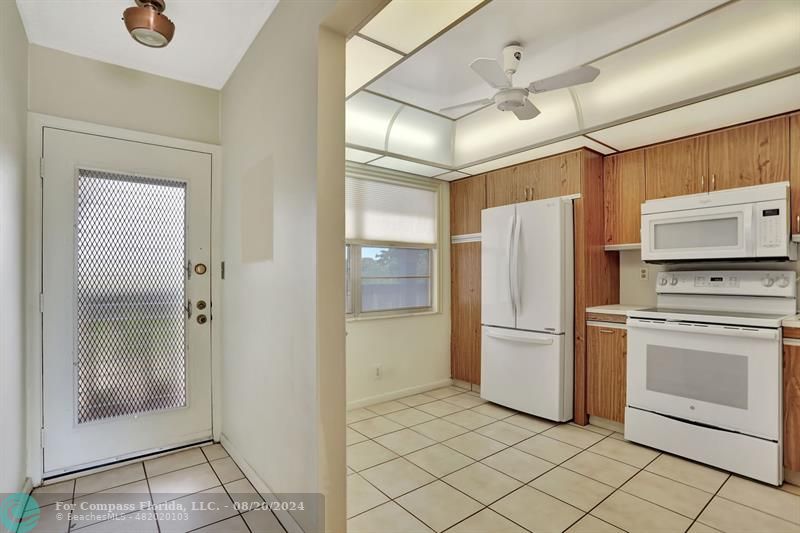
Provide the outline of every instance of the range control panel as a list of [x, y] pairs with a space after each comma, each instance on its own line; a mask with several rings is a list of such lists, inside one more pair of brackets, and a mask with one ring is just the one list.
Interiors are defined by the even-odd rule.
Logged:
[[797, 289], [797, 273], [793, 271], [675, 271], [671, 272], [658, 272], [656, 279], [656, 292], [660, 294], [706, 294], [783, 297], [792, 298], [796, 297]]

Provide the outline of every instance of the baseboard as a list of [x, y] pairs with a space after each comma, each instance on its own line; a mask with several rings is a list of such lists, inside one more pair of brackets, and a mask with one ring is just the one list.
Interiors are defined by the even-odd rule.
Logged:
[[[252, 484], [258, 493], [262, 495], [265, 499], [276, 494], [266, 482], [257, 473], [236, 448], [223, 432], [221, 435], [220, 442], [230, 456]], [[304, 533], [303, 529], [289, 512], [285, 510], [277, 509], [274, 513], [288, 533]]]
[[448, 386], [453, 384], [453, 380], [449, 378], [426, 384], [412, 387], [411, 387], [377, 395], [353, 401], [347, 403], [347, 410], [350, 410], [396, 399], [411, 395], [416, 394], [443, 387]]

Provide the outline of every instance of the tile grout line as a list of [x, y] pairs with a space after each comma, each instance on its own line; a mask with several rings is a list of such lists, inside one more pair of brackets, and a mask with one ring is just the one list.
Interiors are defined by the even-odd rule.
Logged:
[[[141, 464], [145, 477], [145, 481], [147, 485], [151, 503], [155, 507], [156, 505], [154, 499], [150, 482], [146, 467], [143, 460], [140, 464]], [[153, 517], [155, 521], [157, 530], [158, 533], [162, 533], [161, 532], [160, 524], [158, 518], [158, 513], [153, 509]]]
[[[717, 495], [731, 478], [733, 476], [729, 473], [725, 480], [720, 485], [710, 499], [706, 503], [697, 515], [697, 516], [692, 522], [687, 530], [691, 528], [697, 522], [699, 518], [706, 509], [717, 496]], [[702, 521], [701, 524], [705, 525]]]
[[[530, 484], [558, 467], [564, 468], [575, 474], [602, 484], [613, 489], [610, 493], [596, 504], [588, 511], [584, 511], [565, 501], [544, 491], [541, 492], [571, 507], [578, 509], [583, 515], [569, 526], [570, 527], [590, 514], [594, 519], [619, 527], [592, 514], [592, 512], [605, 502], [609, 498], [618, 492], [626, 494], [636, 498], [640, 497], [625, 490], [622, 488], [632, 479], [644, 471], [650, 474], [708, 494], [711, 494], [702, 489], [658, 473], [647, 470], [649, 466], [665, 453], [648, 447], [643, 447], [658, 453], [642, 467], [632, 464], [626, 462], [591, 449], [602, 442], [610, 438], [616, 441], [632, 444], [639, 447], [639, 445], [622, 439], [614, 438], [616, 432], [602, 428], [604, 431], [602, 432], [584, 428], [572, 423], [557, 423], [550, 427], [538, 432], [532, 432], [529, 428], [508, 422], [506, 423], [523, 430], [531, 433], [531, 435], [513, 444], [509, 444], [498, 440], [492, 436], [481, 433], [478, 430], [498, 422], [502, 422], [518, 414], [525, 414], [523, 413], [515, 413], [509, 414], [501, 418], [489, 415], [493, 420], [485, 424], [479, 425], [473, 428], [468, 428], [457, 423], [446, 419], [446, 417], [467, 411], [472, 411], [482, 415], [482, 414], [473, 410], [483, 404], [480, 404], [475, 406], [466, 408], [460, 405], [449, 402], [446, 400], [458, 394], [442, 398], [437, 398], [427, 403], [431, 403], [435, 401], [443, 401], [457, 407], [461, 407], [460, 410], [440, 416], [432, 415], [434, 418], [430, 420], [411, 425], [404, 425], [385, 416], [397, 412], [409, 409], [415, 409], [430, 416], [432, 414], [417, 408], [420, 404], [416, 406], [409, 406], [405, 409], [389, 412], [383, 415], [375, 414], [404, 427], [403, 428], [372, 437], [364, 436], [366, 441], [371, 441], [380, 446], [397, 455], [389, 460], [368, 467], [356, 472], [360, 475], [362, 479], [372, 486], [382, 494], [389, 500], [355, 515], [351, 518], [358, 516], [387, 503], [394, 502], [415, 518], [419, 520], [417, 516], [397, 502], [395, 498], [391, 498], [375, 485], [364, 477], [362, 474], [364, 472], [400, 458], [404, 459], [418, 468], [420, 468], [428, 474], [434, 476], [434, 480], [419, 486], [396, 497], [400, 498], [433, 483], [438, 480], [442, 482], [449, 487], [479, 503], [482, 508], [462, 519], [452, 525], [447, 527], [448, 530], [465, 521], [484, 510], [489, 509], [504, 518], [516, 524], [513, 520], [506, 516], [491, 509], [491, 506], [522, 488], [522, 487], [527, 486], [535, 490], [540, 490]], [[476, 500], [471, 496], [443, 479], [464, 469], [474, 466], [477, 462], [478, 463], [512, 479], [517, 482], [522, 483], [520, 486], [507, 494], [488, 504], [484, 504]], [[575, 471], [564, 465], [569, 460], [584, 452], [588, 452], [608, 460], [636, 469], [636, 472], [628, 477], [617, 487]], [[510, 448], [547, 462], [553, 464], [552, 467], [541, 473], [528, 482], [523, 482], [483, 462], [493, 456], [508, 450]], [[437, 445], [441, 444], [450, 450], [461, 455], [468, 457], [471, 461], [470, 463], [444, 475], [440, 476], [421, 467], [406, 457], [417, 452]], [[561, 444], [581, 448], [578, 452], [557, 463], [552, 463], [551, 459], [545, 459], [527, 451], [516, 447], [520, 444], [538, 435], [544, 436]], [[480, 459], [476, 459], [445, 443], [449, 441], [470, 433], [475, 433], [476, 435], [484, 437], [503, 445], [503, 448]], [[399, 454], [376, 440], [385, 435], [401, 431], [404, 429], [408, 429], [417, 434], [434, 441], [434, 443], [423, 447], [405, 454]], [[545, 433], [554, 427], [559, 427], [564, 425], [569, 425], [581, 430], [589, 432], [602, 437], [602, 438], [586, 447], [578, 446]], [[415, 427], [432, 421], [441, 420], [458, 426], [466, 430], [464, 433], [442, 440], [438, 440], [427, 436], [419, 431], [414, 429]], [[642, 498], [642, 500], [683, 518], [691, 520], [690, 528], [696, 523], [703, 512], [714, 499], [718, 497], [742, 506], [762, 512], [767, 515], [791, 524], [792, 522], [781, 517], [724, 497], [719, 495], [722, 488], [733, 476], [728, 472], [725, 480], [706, 503], [694, 519], [655, 502]], [[358, 430], [351, 428], [359, 434]], [[404, 403], [398, 399], [398, 403]], [[349, 427], [352, 424], [345, 424]], [[517, 524], [525, 529], [521, 524]], [[605, 431], [609, 431], [606, 435]], [[469, 391], [464, 391], [464, 394]]]

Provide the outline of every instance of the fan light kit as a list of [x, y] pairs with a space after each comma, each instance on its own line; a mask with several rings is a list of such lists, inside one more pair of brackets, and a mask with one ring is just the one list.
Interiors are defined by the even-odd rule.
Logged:
[[444, 108], [440, 112], [446, 112], [462, 108], [495, 104], [500, 111], [512, 111], [519, 120], [529, 120], [540, 114], [540, 110], [534, 106], [528, 98], [528, 95], [569, 87], [594, 81], [600, 72], [597, 68], [589, 66], [581, 66], [556, 75], [551, 77], [532, 82], [526, 87], [513, 87], [512, 78], [516, 72], [522, 59], [523, 49], [518, 43], [511, 43], [503, 49], [503, 66], [496, 59], [484, 58], [475, 59], [470, 66], [480, 77], [492, 87], [500, 90], [491, 98], [482, 99]]
[[136, 0], [137, 6], [127, 8], [122, 15], [129, 34], [139, 43], [152, 48], [162, 48], [168, 45], [174, 35], [175, 27], [172, 21], [163, 14], [167, 4], [165, 0]]

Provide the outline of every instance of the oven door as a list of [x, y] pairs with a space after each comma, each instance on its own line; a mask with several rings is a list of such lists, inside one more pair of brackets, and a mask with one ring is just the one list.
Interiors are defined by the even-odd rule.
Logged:
[[675, 211], [641, 215], [642, 259], [646, 261], [660, 261], [755, 257], [756, 247], [753, 226], [753, 204], [748, 204]]
[[781, 420], [781, 337], [779, 329], [728, 326], [628, 318], [627, 401], [629, 406], [665, 415], [772, 440], [779, 440]]

